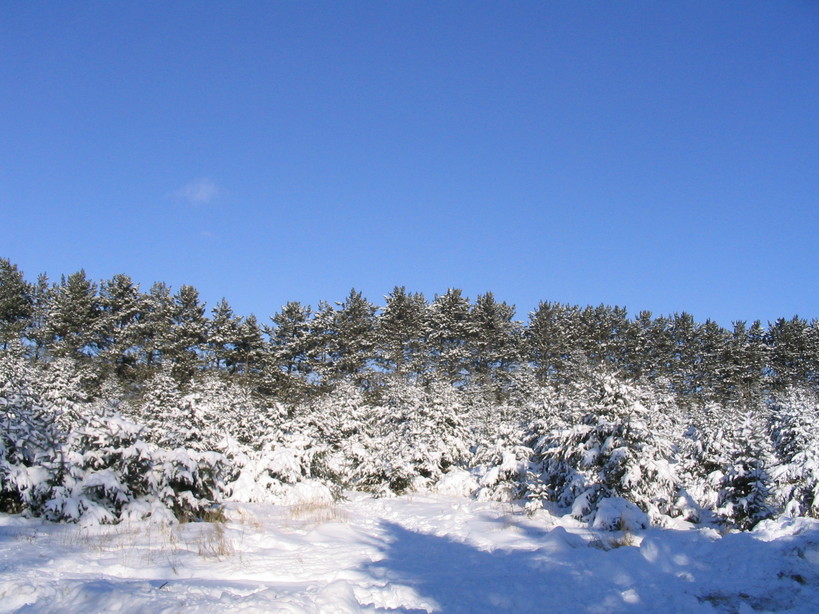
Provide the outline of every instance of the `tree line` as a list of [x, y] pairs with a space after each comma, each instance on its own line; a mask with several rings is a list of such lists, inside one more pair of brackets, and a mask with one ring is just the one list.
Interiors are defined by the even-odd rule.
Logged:
[[191, 285], [173, 289], [157, 282], [146, 293], [125, 274], [95, 283], [82, 270], [50, 283], [44, 275], [30, 283], [14, 264], [0, 258], [0, 512], [27, 513], [55, 520], [112, 522], [150, 516], [203, 519], [217, 513], [223, 500], [283, 502], [301, 485], [338, 496], [350, 489], [381, 495], [430, 490], [496, 500], [524, 502], [529, 511], [545, 507], [597, 525], [615, 527], [624, 516], [662, 525], [676, 519], [745, 529], [779, 514], [819, 516], [819, 340], [817, 322], [795, 318], [723, 328], [711, 321], [698, 323], [687, 313], [656, 317], [645, 311], [632, 318], [622, 307], [583, 307], [543, 301], [522, 323], [511, 306], [488, 293], [471, 300], [454, 288], [429, 300], [398, 286], [377, 307], [354, 289], [343, 301], [311, 307], [290, 301], [266, 322], [236, 314], [225, 299], [209, 310]]
[[11, 261], [0, 258], [0, 344], [22, 343], [31, 358], [41, 361], [70, 357], [91, 371], [90, 385], [100, 385], [109, 378], [138, 387], [165, 368], [182, 385], [202, 373], [216, 372], [252, 388], [259, 394], [287, 401], [299, 401], [323, 394], [345, 381], [376, 395], [386, 380], [396, 378], [422, 386], [434, 381], [477, 388], [504, 401], [523, 372], [539, 385], [566, 386], [592, 372], [608, 371], [623, 378], [662, 386], [684, 401], [753, 404], [771, 393], [793, 387], [819, 388], [819, 322], [794, 316], [767, 323], [735, 321], [730, 331], [713, 321], [697, 322], [688, 312], [656, 316], [645, 310], [630, 318], [625, 307], [573, 305], [542, 301], [525, 322], [516, 319], [515, 308], [488, 292], [472, 301], [456, 288], [431, 299], [397, 286], [379, 307], [353, 289], [342, 301], [311, 306], [289, 301], [266, 322], [236, 314], [225, 298], [208, 310], [195, 287], [185, 284], [175, 291], [163, 282], [154, 283], [146, 293], [125, 273], [96, 283], [81, 270], [51, 283], [44, 274], [31, 283]]

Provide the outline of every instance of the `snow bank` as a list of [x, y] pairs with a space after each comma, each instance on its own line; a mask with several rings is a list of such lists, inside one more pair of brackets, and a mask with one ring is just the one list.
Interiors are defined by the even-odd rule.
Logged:
[[612, 497], [601, 500], [598, 504], [592, 524], [593, 529], [608, 531], [619, 530], [633, 532], [648, 528], [650, 524], [649, 517], [634, 504], [622, 498]]

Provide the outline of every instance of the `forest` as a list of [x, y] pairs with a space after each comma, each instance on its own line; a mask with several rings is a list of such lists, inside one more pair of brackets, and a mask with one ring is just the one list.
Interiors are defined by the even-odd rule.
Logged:
[[282, 502], [297, 485], [323, 488], [337, 498], [354, 489], [380, 496], [434, 490], [482, 499], [520, 502], [529, 510], [548, 508], [603, 527], [618, 528], [627, 517], [643, 526], [660, 526], [676, 518], [746, 531], [767, 518], [783, 515], [819, 517], [819, 322], [794, 316], [766, 323], [736, 321], [729, 330], [712, 321], [698, 322], [689, 314], [657, 315], [643, 311], [631, 317], [626, 308], [543, 302], [522, 321], [513, 307], [488, 292], [471, 300], [456, 288], [430, 299], [397, 286], [378, 306], [353, 289], [342, 301], [311, 306], [289, 301], [265, 321], [235, 313], [225, 298], [209, 310], [194, 287], [154, 283], [146, 293], [125, 273], [96, 283], [81, 270], [52, 283], [44, 274], [31, 281], [10, 260], [0, 261], [0, 511], [57, 520], [113, 523], [132, 518], [218, 519], [222, 501]]

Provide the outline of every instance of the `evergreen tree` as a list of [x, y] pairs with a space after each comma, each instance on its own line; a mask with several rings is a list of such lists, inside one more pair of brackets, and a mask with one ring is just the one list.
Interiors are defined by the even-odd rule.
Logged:
[[754, 406], [760, 399], [765, 363], [764, 331], [757, 320], [749, 330], [744, 321], [736, 321], [733, 326], [733, 331], [724, 346], [720, 360], [719, 377], [715, 383], [716, 392], [715, 401], [722, 403], [736, 403]]
[[376, 323], [375, 316], [377, 309], [358, 292], [353, 289], [344, 301], [337, 303], [338, 309], [333, 309], [329, 304], [323, 303], [311, 323], [311, 335], [315, 335], [316, 345], [312, 350], [317, 361], [316, 368], [325, 384], [332, 384], [348, 378], [359, 384], [364, 384], [369, 379], [367, 371], [374, 356]]
[[145, 298], [137, 286], [128, 275], [118, 274], [101, 285], [100, 294], [100, 315], [99, 338], [100, 356], [104, 363], [113, 366], [114, 373], [121, 379], [132, 379], [137, 364], [140, 340], [139, 328], [146, 317], [147, 306]]
[[594, 368], [605, 368], [611, 371], [617, 370], [625, 366], [625, 342], [629, 325], [625, 308], [600, 305], [596, 307], [589, 306], [577, 312], [577, 334], [576, 341], [579, 351], [584, 355], [586, 363]]
[[698, 326], [691, 314], [684, 312], [672, 316], [669, 328], [671, 350], [668, 377], [675, 392], [684, 397], [689, 397], [697, 390], [696, 379], [696, 365], [698, 358], [698, 350], [696, 340], [698, 332]]
[[312, 314], [311, 308], [298, 302], [288, 302], [281, 310], [271, 317], [274, 326], [265, 329], [268, 336], [274, 363], [287, 375], [305, 374], [309, 371], [308, 358], [310, 351], [310, 322]]
[[779, 462], [772, 472], [777, 500], [785, 512], [793, 515], [819, 517], [819, 401], [815, 394], [805, 389], [790, 389], [777, 395], [773, 401], [774, 422], [773, 427], [773, 440]]
[[188, 425], [186, 417], [181, 408], [182, 394], [169, 366], [156, 372], [145, 384], [141, 401], [134, 408], [134, 421], [146, 427], [145, 436], [150, 442], [167, 447], [179, 447], [189, 438], [187, 433]]
[[205, 305], [199, 301], [199, 292], [191, 285], [182, 285], [173, 298], [173, 304], [171, 308], [171, 326], [163, 343], [165, 356], [171, 361], [173, 375], [181, 381], [187, 381], [201, 365], [203, 352], [207, 336], [207, 322], [205, 316]]
[[645, 380], [652, 381], [659, 376], [658, 361], [656, 355], [656, 350], [652, 342], [654, 323], [652, 312], [644, 310], [637, 314], [632, 323], [627, 328], [624, 338], [624, 347], [625, 359], [624, 372], [636, 380]]
[[423, 371], [423, 353], [425, 341], [428, 334], [426, 317], [427, 302], [421, 293], [408, 294], [403, 286], [397, 287], [386, 297], [386, 305], [378, 317], [376, 334], [377, 342], [377, 362], [380, 367], [401, 377], [409, 379], [413, 376], [419, 376]]
[[773, 448], [768, 435], [768, 420], [762, 408], [750, 406], [710, 404], [702, 410], [693, 413], [683, 457], [684, 463], [682, 470], [687, 490], [704, 512], [714, 515], [719, 522], [745, 530], [774, 513], [772, 473], [775, 463]]
[[99, 351], [99, 330], [101, 310], [97, 290], [97, 285], [87, 278], [84, 269], [61, 279], [60, 285], [56, 287], [49, 306], [46, 327], [52, 350], [56, 355], [78, 358]]
[[161, 367], [168, 352], [168, 341], [172, 325], [173, 311], [173, 300], [169, 287], [160, 281], [153, 284], [148, 293], [143, 295], [143, 315], [132, 326], [130, 333], [134, 338], [134, 348], [137, 356], [138, 380], [142, 382], [147, 380]]
[[230, 372], [239, 373], [249, 376], [259, 374], [263, 369], [265, 360], [266, 346], [261, 328], [255, 316], [251, 314], [240, 321], [239, 325], [236, 331], [236, 336], [232, 344], [232, 351], [230, 355]]
[[239, 333], [241, 318], [236, 315], [226, 299], [222, 298], [220, 302], [211, 310], [212, 316], [208, 324], [207, 347], [213, 366], [218, 369], [232, 369], [236, 367], [233, 363], [235, 347]]
[[573, 420], [567, 425], [559, 425], [542, 433], [542, 425], [536, 423], [530, 437], [535, 455], [534, 460], [541, 465], [540, 474], [535, 481], [535, 495], [540, 497], [544, 487], [548, 497], [563, 507], [570, 507], [574, 516], [583, 519], [593, 519], [601, 500], [610, 497], [622, 497], [635, 504], [655, 519], [674, 513], [680, 485], [672, 459], [676, 428], [664, 406], [670, 403], [652, 391], [631, 386], [611, 376], [601, 376], [587, 401], [581, 398], [575, 407]]
[[7, 349], [0, 351], [0, 447], [0, 513], [19, 513], [27, 509], [39, 511], [47, 500], [50, 488], [59, 478], [62, 466], [60, 449], [63, 438], [58, 425], [59, 413], [45, 402], [38, 390], [36, 369], [27, 361], [20, 343], [12, 342]]
[[283, 399], [288, 401], [301, 399], [308, 386], [308, 379], [314, 367], [312, 360], [316, 339], [312, 333], [312, 309], [297, 302], [288, 302], [271, 318], [273, 327], [265, 327], [264, 331], [268, 338], [268, 348], [269, 360], [265, 362], [264, 377], [267, 383], [265, 387], [269, 392], [275, 391]]
[[719, 390], [730, 375], [730, 369], [724, 360], [730, 337], [728, 332], [710, 319], [697, 329], [693, 340], [695, 356], [691, 382], [692, 392], [700, 397], [719, 399]]
[[816, 361], [814, 357], [819, 346], [814, 347], [814, 336], [809, 323], [795, 315], [790, 321], [780, 317], [774, 324], [769, 325], [768, 340], [771, 349], [770, 362], [773, 379], [772, 383], [775, 390], [783, 390], [790, 386], [798, 386], [806, 383], [819, 381], [819, 375], [816, 371]]
[[469, 369], [472, 378], [480, 387], [493, 387], [497, 396], [510, 381], [510, 372], [518, 366], [521, 329], [519, 323], [514, 321], [515, 308], [505, 303], [498, 303], [491, 292], [483, 295], [479, 295], [471, 309], [472, 333], [470, 341], [471, 357]]
[[310, 340], [306, 356], [311, 383], [325, 389], [329, 389], [336, 376], [333, 359], [333, 353], [336, 340], [335, 327], [335, 310], [331, 304], [325, 301], [321, 301], [310, 319], [308, 336]]
[[344, 301], [338, 304], [339, 308], [336, 312], [333, 324], [333, 340], [331, 353], [337, 377], [353, 377], [360, 380], [363, 374], [369, 366], [369, 362], [374, 355], [375, 339], [375, 316], [377, 308], [362, 296], [361, 292], [357, 292], [353, 289]]
[[16, 266], [4, 258], [0, 258], [0, 342], [3, 348], [7, 348], [10, 341], [20, 338], [22, 332], [28, 323], [33, 313], [33, 300], [30, 286], [24, 279], [23, 274]]
[[563, 305], [559, 303], [541, 302], [536, 310], [530, 314], [530, 321], [525, 333], [531, 358], [536, 368], [539, 379], [544, 382], [552, 382], [559, 385], [572, 381], [578, 370], [579, 352], [578, 307]]
[[469, 299], [463, 296], [461, 289], [449, 289], [444, 295], [436, 296], [429, 308], [430, 333], [428, 339], [428, 351], [433, 373], [451, 383], [464, 383], [468, 377], [472, 351], [469, 343], [474, 337], [474, 324], [472, 319]]
[[772, 516], [775, 511], [774, 505], [772, 472], [776, 464], [771, 443], [767, 436], [767, 422], [762, 416], [750, 412], [741, 414], [734, 426], [728, 449], [728, 463], [724, 471], [716, 512], [741, 530], [749, 530], [760, 521]]

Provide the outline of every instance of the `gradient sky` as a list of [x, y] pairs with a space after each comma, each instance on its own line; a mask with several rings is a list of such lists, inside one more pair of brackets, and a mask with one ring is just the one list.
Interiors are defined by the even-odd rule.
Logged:
[[584, 305], [605, 303], [664, 315], [682, 311], [729, 326], [732, 320], [819, 316], [819, 3], [812, 0], [644, 2], [47, 2], [10, 0], [0, 4], [0, 256], [17, 264], [31, 281], [45, 271], [53, 280], [82, 268], [97, 281], [124, 271], [148, 289], [154, 281], [195, 285], [210, 308], [224, 295], [243, 316], [253, 312], [264, 321], [287, 301], [342, 300], [353, 286], [378, 305], [395, 284], [433, 296], [456, 286], [472, 297], [487, 291], [516, 306], [521, 320], [543, 299]]

